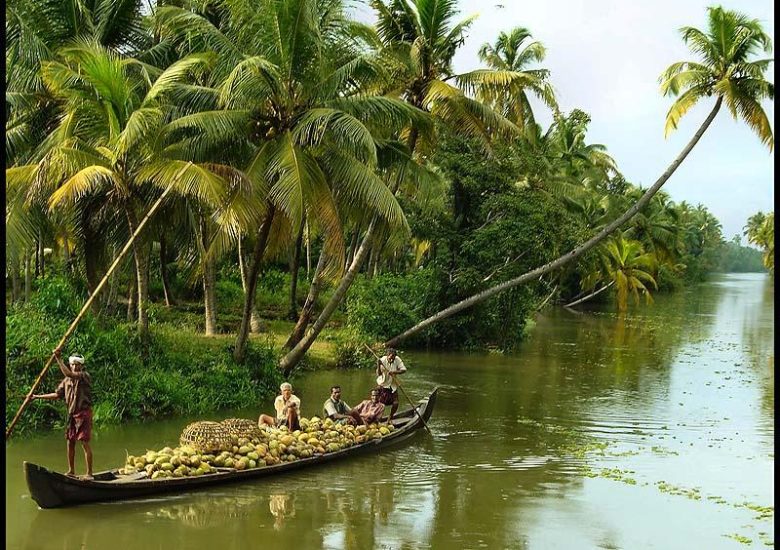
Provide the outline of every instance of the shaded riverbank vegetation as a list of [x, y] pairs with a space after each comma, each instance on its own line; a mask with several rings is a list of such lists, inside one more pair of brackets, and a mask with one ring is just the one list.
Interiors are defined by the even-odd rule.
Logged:
[[[512, 350], [522, 338], [529, 317], [543, 307], [609, 299], [621, 311], [657, 292], [678, 290], [720, 270], [756, 270], [756, 250], [725, 241], [718, 221], [704, 206], [676, 203], [659, 190], [709, 126], [723, 103], [771, 148], [774, 137], [759, 102], [773, 96], [773, 86], [762, 78], [768, 63], [750, 59], [772, 44], [757, 22], [720, 8], [710, 9], [707, 34], [689, 28], [682, 38], [705, 57], [704, 65], [674, 64], [661, 78], [663, 92], [677, 97], [666, 122], [670, 131], [695, 101], [716, 94], [716, 105], [688, 146], [652, 187], [644, 190], [626, 179], [604, 145], [588, 141], [589, 115], [579, 109], [562, 113], [553, 94], [554, 75], [544, 68], [544, 47], [524, 28], [510, 29], [479, 49], [483, 68], [456, 75], [451, 59], [466, 38], [471, 19], [458, 20], [455, 2], [372, 1], [376, 25], [359, 24], [340, 0], [160, 2], [143, 11], [140, 2], [82, 3], [17, 0], [8, 3], [6, 156], [7, 420], [82, 301], [94, 291], [152, 203], [168, 188], [173, 191], [133, 245], [68, 347], [80, 347], [103, 393], [96, 409], [96, 419], [123, 419], [252, 403], [293, 372], [316, 343], [330, 342], [329, 359], [344, 366], [361, 361], [360, 342], [395, 340], [420, 322], [501, 284], [509, 287], [410, 333], [407, 345]], [[736, 50], [705, 49], [718, 29], [725, 29]], [[51, 424], [53, 411], [40, 406], [30, 426]], [[535, 108], [550, 112], [554, 121], [547, 129], [536, 123]], [[152, 395], [168, 401], [143, 408]], [[522, 286], [538, 266], [550, 266]]]

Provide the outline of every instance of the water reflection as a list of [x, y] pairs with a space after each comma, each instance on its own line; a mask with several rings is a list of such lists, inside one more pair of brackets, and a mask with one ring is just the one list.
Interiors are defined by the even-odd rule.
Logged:
[[[28, 499], [20, 474], [20, 460], [61, 455], [61, 435], [7, 447], [9, 459], [7, 501], [11, 547], [34, 548], [286, 548], [369, 549], [552, 548], [643, 548], [649, 540], [665, 548], [730, 548], [735, 542], [723, 535], [742, 532], [748, 524], [772, 536], [773, 526], [753, 520], [748, 510], [662, 494], [654, 486], [655, 481], [679, 479], [732, 502], [750, 501], [769, 506], [773, 499], [770, 452], [774, 434], [773, 289], [767, 280], [736, 277], [700, 286], [682, 295], [659, 296], [654, 307], [635, 309], [623, 316], [599, 308], [580, 315], [554, 310], [539, 318], [535, 330], [516, 355], [441, 353], [409, 353], [405, 359], [411, 368], [405, 380], [407, 392], [420, 397], [435, 384], [442, 387], [430, 425], [433, 437], [423, 432], [393, 449], [276, 477], [157, 499], [40, 512]], [[161, 447], [177, 435], [185, 421], [179, 419], [143, 427], [123, 427], [100, 435], [101, 460], [149, 445]], [[346, 395], [363, 395], [373, 381], [372, 369], [350, 372], [324, 371], [308, 374], [296, 384], [307, 411], [324, 400], [332, 383], [341, 383]], [[637, 485], [583, 476], [586, 466], [636, 470]], [[628, 457], [610, 453], [612, 447], [637, 453]], [[241, 410], [224, 416], [244, 416]]]
[[295, 513], [293, 497], [287, 494], [273, 494], [269, 496], [269, 508], [271, 513], [274, 518], [274, 529], [278, 531], [283, 527], [284, 523], [285, 517], [294, 517]]

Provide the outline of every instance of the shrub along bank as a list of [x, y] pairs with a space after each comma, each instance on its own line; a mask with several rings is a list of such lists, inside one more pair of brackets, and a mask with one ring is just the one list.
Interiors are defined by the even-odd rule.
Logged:
[[[66, 346], [65, 352], [78, 351], [85, 356], [87, 368], [93, 379], [93, 412], [96, 425], [127, 420], [144, 420], [175, 414], [207, 413], [220, 408], [242, 407], [273, 399], [282, 376], [276, 367], [276, 351], [272, 341], [251, 343], [249, 357], [244, 365], [234, 364], [231, 353], [232, 339], [209, 338], [166, 324], [153, 324], [149, 341], [142, 344], [135, 333], [134, 326], [86, 316]], [[10, 307], [6, 317], [6, 426], [10, 422], [52, 351], [83, 303], [83, 297], [62, 277], [50, 277], [39, 281], [39, 287], [27, 304]], [[30, 404], [15, 427], [16, 434], [64, 426], [65, 416], [62, 402], [39, 401]], [[63, 376], [55, 364], [50, 369], [36, 393], [52, 392]]]

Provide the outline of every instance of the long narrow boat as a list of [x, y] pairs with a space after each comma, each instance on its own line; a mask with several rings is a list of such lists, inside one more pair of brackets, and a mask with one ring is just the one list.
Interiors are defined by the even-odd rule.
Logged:
[[124, 500], [162, 493], [183, 492], [219, 484], [239, 481], [283, 473], [367, 452], [375, 452], [405, 440], [415, 434], [431, 416], [436, 400], [438, 387], [425, 398], [420, 400], [415, 410], [410, 408], [397, 414], [393, 421], [395, 428], [390, 434], [380, 439], [375, 439], [339, 451], [250, 470], [237, 470], [226, 468], [217, 468], [217, 472], [194, 477], [149, 479], [144, 472], [132, 476], [120, 475], [116, 469], [96, 473], [93, 480], [84, 480], [64, 475], [25, 461], [24, 468], [28, 488], [33, 499], [42, 509], [71, 506], [94, 502]]

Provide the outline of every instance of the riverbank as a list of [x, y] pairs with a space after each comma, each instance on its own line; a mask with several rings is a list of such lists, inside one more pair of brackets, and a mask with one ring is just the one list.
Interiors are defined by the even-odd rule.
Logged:
[[[96, 427], [128, 421], [145, 421], [180, 415], [206, 414], [221, 409], [246, 407], [273, 401], [283, 377], [277, 366], [279, 357], [293, 324], [286, 321], [267, 322], [262, 333], [251, 335], [247, 361], [240, 365], [233, 361], [234, 334], [205, 335], [169, 322], [152, 323], [148, 341], [141, 344], [131, 323], [99, 324], [87, 318], [66, 347], [66, 352], [77, 351], [85, 355], [88, 371], [93, 379], [94, 396], [93, 413]], [[52, 319], [44, 312], [29, 306], [11, 311], [7, 317], [6, 350], [6, 424], [10, 423], [24, 398], [67, 326], [66, 318]], [[38, 401], [30, 404], [15, 428], [15, 438], [64, 427], [65, 416], [62, 402]], [[333, 326], [313, 345], [299, 371], [332, 368], [338, 363], [340, 347], [345, 338], [345, 330]], [[63, 376], [53, 364], [36, 392], [41, 394], [53, 391]]]
[[[440, 385], [439, 399], [427, 431], [389, 451], [350, 459], [289, 475], [217, 487], [170, 498], [143, 499], [114, 505], [42, 511], [30, 500], [21, 465], [27, 460], [61, 472], [67, 466], [62, 432], [10, 440], [6, 450], [7, 547], [18, 548], [182, 547], [208, 549], [227, 540], [294, 541], [302, 548], [317, 548], [378, 547], [377, 541], [396, 548], [646, 548], [734, 550], [741, 548], [771, 548], [774, 533], [774, 285], [768, 276], [727, 275], [682, 293], [659, 295], [654, 305], [621, 315], [602, 303], [579, 316], [561, 308], [546, 308], [516, 355], [481, 352], [404, 350], [409, 371], [402, 380], [407, 394], [414, 400]], [[268, 400], [243, 409], [229, 409], [203, 416], [173, 416], [151, 422], [114, 425], [95, 431], [95, 470], [119, 467], [129, 452], [172, 445], [188, 422], [202, 418], [252, 417], [271, 408]], [[304, 416], [316, 414], [334, 382], [342, 385], [344, 397], [351, 406], [364, 397], [375, 375], [369, 370], [311, 370], [294, 377]], [[77, 452], [76, 471], [83, 471], [83, 455]], [[474, 509], [486, 510], [477, 523], [472, 518]], [[96, 521], [73, 521], [85, 514]]]

